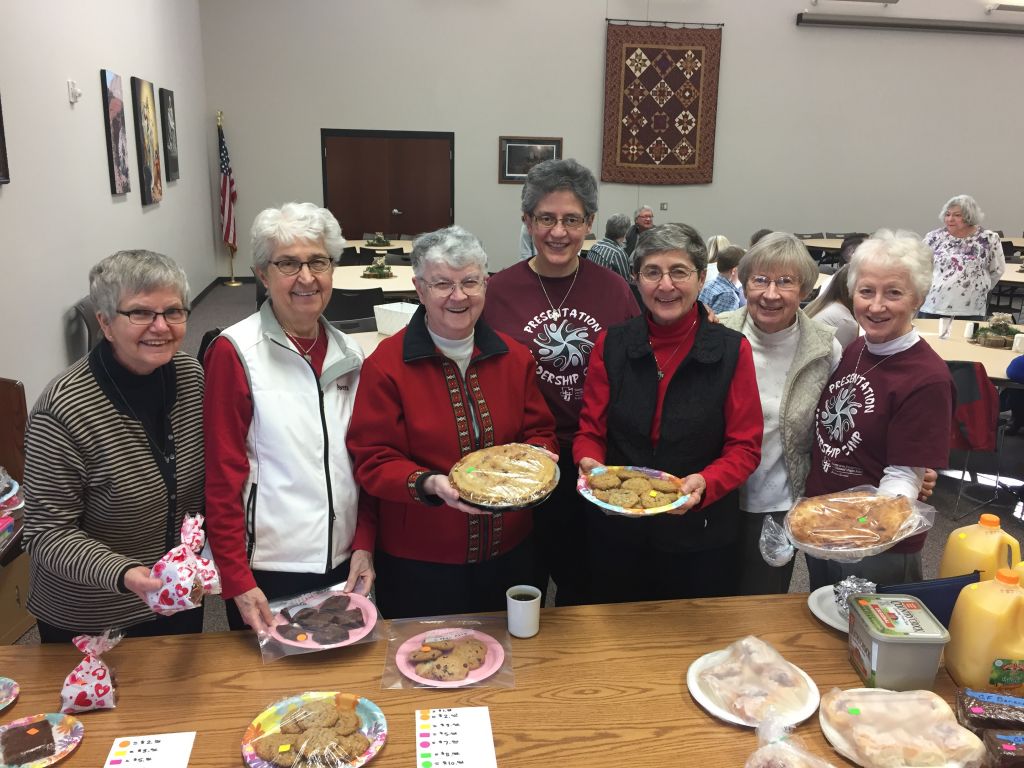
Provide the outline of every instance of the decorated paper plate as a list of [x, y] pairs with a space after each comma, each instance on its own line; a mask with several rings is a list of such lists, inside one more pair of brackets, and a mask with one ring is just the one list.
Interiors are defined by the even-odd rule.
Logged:
[[14, 702], [19, 695], [20, 687], [18, 683], [10, 678], [0, 677], [0, 710], [4, 709]]
[[833, 586], [827, 585], [814, 590], [808, 597], [808, 606], [812, 613], [820, 620], [831, 627], [844, 633], [848, 633], [848, 620], [842, 617], [835, 602]]
[[[52, 743], [53, 751], [47, 754], [25, 762], [1, 762], [0, 768], [41, 768], [57, 763], [74, 751], [84, 736], [84, 727], [80, 720], [72, 716], [58, 713], [48, 713], [25, 717], [0, 726], [0, 739], [8, 732], [18, 728], [22, 732], [17, 741], [26, 748]], [[42, 751], [50, 752], [48, 747], [42, 747]]]
[[[717, 703], [701, 684], [700, 675], [704, 670], [722, 661], [729, 652], [727, 648], [703, 655], [694, 661], [687, 670], [687, 685], [691, 695], [709, 713], [722, 720], [745, 727], [754, 728], [758, 724], [745, 722], [735, 714]], [[779, 722], [784, 725], [795, 725], [802, 722], [811, 716], [819, 706], [820, 696], [816, 685], [806, 672], [787, 661], [804, 678], [809, 691], [807, 699], [800, 709], [780, 715]]]
[[[651, 508], [647, 508], [639, 504], [633, 507], [624, 507], [599, 498], [594, 494], [596, 489], [591, 487], [590, 479], [602, 475], [618, 475], [623, 471], [638, 474], [644, 479], [669, 482], [675, 485], [678, 490], [682, 483], [681, 479], [671, 474], [654, 469], [632, 466], [599, 466], [586, 475], [580, 475], [577, 482], [577, 492], [586, 499], [609, 513], [634, 517], [644, 517], [664, 513], [682, 506], [688, 500], [688, 495], [681, 495], [670, 503]], [[642, 493], [652, 498], [659, 492], [653, 489]], [[641, 492], [637, 492], [637, 497], [641, 497]]]
[[254, 719], [246, 730], [241, 743], [243, 760], [251, 768], [279, 768], [283, 763], [270, 761], [260, 756], [259, 752], [278, 751], [290, 752], [291, 743], [280, 731], [282, 719], [288, 720], [290, 713], [311, 702], [327, 700], [333, 701], [340, 710], [354, 707], [361, 724], [359, 729], [369, 742], [369, 747], [354, 761], [345, 764], [351, 768], [358, 768], [371, 760], [383, 746], [387, 737], [387, 725], [385, 717], [379, 707], [368, 699], [351, 694], [334, 692], [305, 692], [281, 700], [270, 706]]
[[[405, 677], [423, 686], [443, 688], [456, 688], [468, 686], [487, 679], [501, 668], [504, 660], [504, 649], [499, 641], [487, 634], [476, 630], [452, 627], [448, 628], [433, 629], [413, 636], [400, 645], [396, 651], [396, 665]], [[416, 664], [408, 657], [425, 643], [435, 640], [455, 640], [466, 637], [471, 637], [480, 641], [486, 646], [486, 655], [483, 665], [474, 670], [470, 670], [466, 677], [460, 680], [441, 681], [417, 675], [415, 668]]]
[[291, 623], [282, 613], [275, 614], [268, 634], [282, 644], [301, 648], [321, 650], [346, 646], [357, 642], [370, 633], [377, 621], [378, 613], [375, 605], [367, 597], [354, 593], [346, 595], [339, 591], [319, 593], [303, 605], [297, 604], [288, 609], [293, 615], [303, 608], [317, 609], [329, 598], [341, 595], [349, 598], [348, 609], [358, 609], [362, 615], [363, 626], [348, 630], [348, 637], [337, 642], [322, 643], [315, 640], [316, 629], [312, 627], [294, 637], [285, 636], [283, 628]]

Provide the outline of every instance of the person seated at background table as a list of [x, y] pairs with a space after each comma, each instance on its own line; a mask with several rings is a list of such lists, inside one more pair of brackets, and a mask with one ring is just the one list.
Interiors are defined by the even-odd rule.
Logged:
[[967, 195], [958, 195], [946, 202], [939, 217], [945, 227], [930, 231], [923, 241], [934, 252], [933, 275], [932, 284], [919, 313], [924, 318], [951, 317], [972, 320], [983, 320], [987, 313], [987, 296], [999, 281], [1006, 267], [1004, 254], [998, 233], [980, 227], [984, 215], [975, 200]]
[[767, 235], [772, 233], [775, 230], [764, 228], [756, 230], [750, 237], [749, 246], [751, 247], [757, 243], [760, 239]]
[[739, 594], [787, 593], [795, 561], [778, 568], [766, 563], [758, 546], [765, 516], [770, 515], [779, 523], [802, 495], [810, 464], [814, 419], [820, 394], [843, 354], [833, 329], [811, 319], [800, 309], [800, 302], [813, 290], [819, 270], [802, 242], [790, 233], [774, 232], [759, 240], [740, 261], [738, 271], [749, 301], [744, 309], [719, 315], [722, 325], [744, 333], [751, 346], [764, 422], [760, 463], [740, 489]]
[[578, 255], [598, 209], [598, 186], [592, 173], [573, 159], [545, 161], [532, 168], [522, 189], [521, 215], [531, 232], [537, 256], [496, 273], [488, 282], [488, 299], [483, 316], [488, 324], [526, 346], [534, 355], [538, 385], [556, 421], [560, 453], [560, 482], [548, 501], [534, 509], [534, 528], [539, 548], [538, 583], [547, 585], [549, 576], [557, 585], [555, 600], [558, 605], [589, 603], [583, 500], [576, 491], [576, 466], [572, 459], [572, 441], [577, 430], [589, 358], [599, 332], [640, 313], [631, 285]]
[[572, 448], [581, 474], [601, 465], [632, 465], [658, 469], [682, 478], [688, 501], [672, 512], [642, 519], [611, 515], [591, 504], [587, 511], [592, 597], [602, 603], [736, 594], [735, 545], [739, 527], [738, 489], [760, 461], [763, 422], [750, 344], [739, 332], [708, 321], [707, 311], [698, 301], [708, 253], [698, 232], [686, 224], [658, 225], [641, 236], [634, 254], [634, 272], [645, 306], [645, 314], [614, 326], [599, 336], [590, 360], [579, 429]]
[[722, 313], [738, 309], [744, 302], [742, 289], [737, 283], [737, 268], [744, 254], [744, 250], [736, 246], [729, 246], [718, 253], [717, 276], [710, 282], [705, 284], [699, 295], [699, 301], [703, 302], [708, 309], [716, 313]]
[[639, 236], [644, 232], [650, 229], [654, 224], [654, 216], [653, 209], [647, 205], [641, 205], [636, 210], [634, 214], [634, 223], [629, 229], [626, 234], [624, 249], [628, 256], [632, 256]]
[[[815, 496], [863, 485], [877, 486], [883, 493], [918, 498], [927, 467], [942, 468], [948, 466], [949, 438], [955, 400], [952, 380], [947, 365], [916, 332], [911, 322], [928, 292], [932, 279], [932, 252], [914, 233], [881, 229], [857, 248], [849, 266], [854, 314], [865, 334], [848, 347], [820, 397], [814, 425], [815, 437], [805, 495]], [[807, 557], [811, 590], [855, 574], [881, 585], [913, 582], [923, 579], [921, 553], [926, 534], [917, 534], [884, 552], [852, 564]]]
[[528, 350], [481, 319], [487, 292], [487, 257], [477, 237], [455, 225], [417, 238], [412, 253], [415, 287], [421, 303], [406, 328], [382, 341], [366, 360], [348, 438], [360, 486], [379, 500], [377, 515], [363, 515], [375, 533], [376, 599], [382, 614], [389, 618], [505, 610], [505, 590], [512, 585], [535, 583], [537, 569], [531, 509], [488, 512], [461, 501], [447, 474], [462, 456], [481, 448], [517, 442], [557, 451], [554, 420], [537, 385], [534, 362]]
[[623, 244], [626, 232], [630, 225], [628, 217], [624, 214], [615, 214], [607, 220], [604, 238], [592, 245], [588, 253], [588, 259], [594, 263], [607, 268], [618, 274], [629, 283], [631, 279], [630, 260], [623, 248]]
[[24, 547], [31, 557], [28, 609], [36, 618], [42, 642], [64, 642], [81, 633], [95, 634], [121, 627], [131, 636], [202, 632], [203, 608], [165, 616], [155, 615], [144, 600], [146, 592], [160, 588], [162, 581], [150, 577], [150, 567], [179, 542], [183, 518], [203, 510], [202, 368], [194, 358], [179, 352], [189, 312], [189, 287], [185, 271], [167, 256], [143, 250], [118, 251], [93, 267], [89, 272], [90, 294], [103, 335], [98, 345], [49, 384], [32, 409], [26, 432]]
[[[1005, 388], [1001, 394], [1001, 405], [1003, 409], [1009, 409], [1011, 413], [1011, 421], [1006, 430], [1006, 435], [1017, 436], [1024, 425], [1024, 389], [1016, 388]], [[1019, 384], [1024, 384], [1024, 354], [1014, 358], [1008, 366], [1006, 373], [1009, 380]]]
[[706, 268], [705, 285], [711, 284], [718, 275], [718, 266], [717, 264], [719, 253], [732, 245], [728, 238], [723, 235], [716, 235], [708, 238], [706, 242], [706, 246], [708, 254], [708, 262]]
[[345, 443], [363, 358], [359, 346], [320, 316], [331, 296], [333, 266], [344, 245], [340, 227], [332, 213], [311, 203], [290, 203], [258, 213], [251, 230], [254, 270], [270, 296], [257, 312], [223, 331], [210, 346], [205, 359], [207, 385], [205, 401], [207, 482], [206, 510], [209, 541], [220, 572], [230, 628], [264, 631], [273, 617], [267, 601], [347, 582], [347, 589], [367, 594], [373, 581], [372, 536], [357, 540], [357, 506], [361, 498]]
[[806, 316], [835, 329], [835, 337], [844, 350], [859, 336], [860, 328], [852, 313], [853, 303], [850, 293], [849, 282], [849, 266], [845, 263], [835, 274], [826, 286], [823, 286], [818, 296], [808, 304], [805, 310]]

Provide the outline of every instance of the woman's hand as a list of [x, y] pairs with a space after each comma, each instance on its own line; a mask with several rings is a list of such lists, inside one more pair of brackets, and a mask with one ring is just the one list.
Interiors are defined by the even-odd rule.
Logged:
[[372, 553], [365, 550], [355, 550], [352, 554], [349, 567], [349, 573], [346, 586], [343, 591], [347, 593], [354, 592], [361, 595], [368, 595], [375, 578], [375, 572], [373, 566]]
[[602, 463], [590, 457], [583, 457], [580, 461], [578, 466], [580, 475], [587, 475], [597, 467], [602, 466]]
[[703, 500], [707, 484], [702, 475], [697, 473], [686, 476], [683, 480], [680, 492], [689, 496], [686, 502], [675, 510], [670, 510], [668, 514], [682, 515], [699, 505]]
[[268, 602], [262, 590], [258, 586], [234, 597], [235, 603], [245, 623], [258, 633], [268, 631], [273, 615], [269, 607]]
[[143, 602], [147, 602], [146, 594], [161, 588], [162, 583], [161, 579], [150, 576], [151, 570], [143, 566], [136, 566], [127, 571], [124, 576], [124, 583], [126, 588], [131, 592], [137, 595]]
[[707, 312], [708, 316], [707, 318], [708, 322], [719, 325], [720, 321], [716, 313], [705, 303], [701, 302]]
[[921, 501], [926, 501], [932, 494], [937, 483], [937, 472], [933, 469], [929, 468], [925, 468], [922, 484], [918, 498]]
[[471, 506], [461, 500], [456, 489], [451, 484], [446, 475], [437, 474], [429, 476], [423, 484], [424, 491], [428, 494], [440, 497], [444, 503], [453, 508], [471, 515], [490, 515], [488, 511]]

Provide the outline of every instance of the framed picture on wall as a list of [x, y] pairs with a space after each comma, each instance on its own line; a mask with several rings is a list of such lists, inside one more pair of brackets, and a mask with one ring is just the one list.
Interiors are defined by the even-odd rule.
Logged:
[[127, 138], [122, 78], [111, 70], [101, 69], [100, 73], [109, 176], [111, 193], [115, 195], [124, 194], [130, 191]]
[[166, 177], [167, 181], [179, 180], [178, 141], [177, 143], [174, 97], [173, 91], [159, 88], [159, 97]]
[[133, 110], [142, 202], [143, 207], [158, 202], [162, 199], [162, 184], [160, 151], [157, 124], [157, 110], [156, 99], [152, 83], [133, 76], [131, 82], [133, 102]]
[[562, 158], [562, 138], [511, 137], [503, 136], [499, 138], [499, 162], [498, 179], [499, 183], [520, 184], [524, 182], [527, 174], [532, 167], [541, 161]]
[[5, 184], [10, 182], [10, 175], [7, 154], [2, 111], [2, 103], [0, 103], [0, 184]]

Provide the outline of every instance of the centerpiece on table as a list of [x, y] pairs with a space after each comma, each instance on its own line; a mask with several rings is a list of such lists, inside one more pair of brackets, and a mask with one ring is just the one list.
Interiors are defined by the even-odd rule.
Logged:
[[989, 325], [979, 327], [971, 341], [987, 347], [1000, 348], [1008, 348], [1012, 346], [1014, 336], [1022, 331], [1012, 325], [1013, 319], [1010, 313], [994, 313], [989, 319]]
[[391, 241], [384, 237], [383, 233], [379, 232], [375, 232], [374, 237], [364, 242], [367, 247], [387, 247], [391, 245]]
[[373, 263], [365, 268], [362, 277], [376, 279], [383, 279], [390, 278], [394, 276], [390, 268], [385, 262], [385, 255], [376, 255], [373, 259]]

